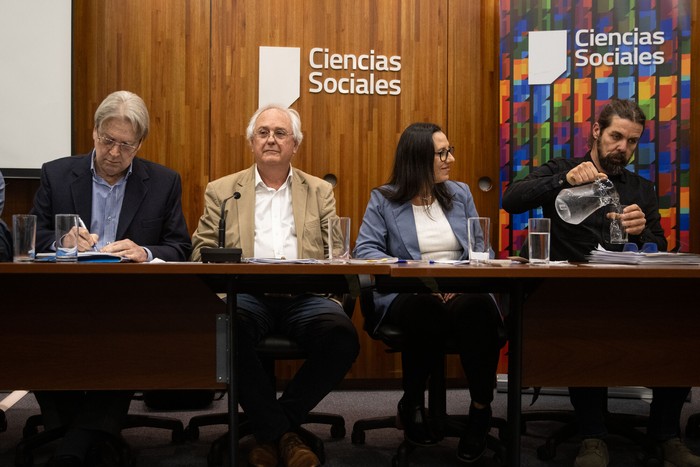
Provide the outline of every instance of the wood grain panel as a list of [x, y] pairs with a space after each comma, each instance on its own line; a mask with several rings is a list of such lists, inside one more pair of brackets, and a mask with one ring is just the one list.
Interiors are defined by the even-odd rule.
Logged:
[[697, 337], [700, 332], [700, 322], [696, 319], [697, 302], [696, 283], [691, 279], [655, 279], [652, 284], [660, 291], [673, 290], [673, 306], [669, 306], [668, 298], [664, 293], [649, 294], [639, 293], [652, 282], [620, 277], [614, 280], [616, 293], [608, 294], [603, 291], [610, 283], [607, 279], [580, 279], [576, 284], [576, 290], [597, 291], [601, 293], [576, 294], [572, 301], [572, 282], [562, 279], [549, 279], [536, 289], [525, 303], [523, 326], [523, 385], [535, 387], [588, 386], [686, 386], [689, 379], [697, 379], [700, 362], [697, 351]]
[[[499, 49], [499, 2], [495, 0], [474, 1], [450, 0], [449, 5], [449, 55], [448, 88], [449, 92], [448, 107], [448, 135], [456, 150], [456, 165], [453, 178], [466, 182], [470, 186], [479, 214], [490, 218], [493, 226], [498, 226], [499, 188], [499, 121], [498, 117]], [[478, 180], [483, 177], [489, 178], [493, 187], [487, 191], [480, 190]], [[498, 229], [492, 227], [492, 243], [497, 240]]]
[[207, 0], [186, 0], [175, 2], [164, 0], [107, 0], [98, 2], [74, 0], [73, 56], [74, 148], [79, 154], [92, 150], [93, 115], [97, 107], [107, 94], [116, 90], [127, 89], [141, 96], [150, 111], [151, 131], [138, 156], [172, 167], [181, 174], [183, 182], [183, 208], [190, 232], [194, 231], [202, 209], [204, 188], [209, 179], [209, 132], [210, 8]]
[[[216, 314], [225, 313], [225, 306], [202, 280], [193, 275], [154, 275], [147, 278], [127, 274], [115, 275], [89, 273], [73, 274], [54, 274], [2, 275], [4, 304], [2, 352], [9, 357], [15, 349], [23, 349], [24, 353], [18, 360], [6, 357], [0, 365], [0, 385], [7, 388], [20, 387], [36, 390], [40, 389], [209, 388], [216, 386]], [[82, 284], [80, 307], [55, 299], [77, 283]], [[104, 284], [117, 282], [131, 293], [121, 295], [118, 300], [105, 300]], [[25, 363], [35, 361], [41, 369]], [[44, 293], [36, 294], [37, 287]]]

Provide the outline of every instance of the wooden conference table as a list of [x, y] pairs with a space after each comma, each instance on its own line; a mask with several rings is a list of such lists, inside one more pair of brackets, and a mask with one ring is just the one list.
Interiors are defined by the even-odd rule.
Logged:
[[[0, 342], [0, 389], [119, 389], [216, 388], [216, 319], [228, 311], [213, 291], [235, 293], [242, 291], [353, 290], [355, 274], [373, 274], [378, 288], [385, 291], [488, 291], [504, 294], [509, 314], [508, 442], [509, 466], [520, 466], [520, 388], [524, 386], [700, 385], [700, 354], [697, 350], [700, 322], [693, 298], [694, 287], [700, 287], [700, 268], [695, 266], [617, 266], [597, 267], [580, 265], [540, 267], [524, 266], [451, 266], [417, 263], [395, 265], [211, 264], [187, 263], [147, 264], [0, 264], [2, 338]], [[235, 439], [235, 422], [230, 439]]]

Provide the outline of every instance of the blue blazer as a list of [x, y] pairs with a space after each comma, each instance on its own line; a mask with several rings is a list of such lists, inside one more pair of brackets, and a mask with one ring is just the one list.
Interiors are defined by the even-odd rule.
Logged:
[[[132, 172], [127, 182], [116, 234], [118, 240], [128, 238], [140, 246], [149, 248], [154, 257], [169, 261], [187, 261], [192, 248], [191, 241], [181, 206], [181, 180], [178, 173], [161, 165], [135, 157], [132, 163]], [[90, 169], [92, 153], [87, 155], [66, 157], [46, 163], [42, 166], [40, 183], [31, 212], [37, 216], [36, 252], [48, 252], [55, 239], [54, 216], [58, 213], [78, 213], [87, 225], [91, 225], [92, 203], [92, 173]]]
[[[373, 259], [391, 257], [410, 260], [420, 260], [421, 257], [412, 205], [410, 201], [402, 204], [389, 201], [378, 190], [374, 188], [364, 215], [353, 254], [354, 258]], [[453, 200], [452, 210], [444, 212], [447, 220], [463, 251], [460, 259], [468, 259], [468, 244], [467, 219], [478, 215], [470, 189], [465, 183], [448, 180], [444, 182]], [[366, 329], [372, 333], [383, 319], [389, 307], [398, 294], [382, 294], [375, 292], [375, 317]]]

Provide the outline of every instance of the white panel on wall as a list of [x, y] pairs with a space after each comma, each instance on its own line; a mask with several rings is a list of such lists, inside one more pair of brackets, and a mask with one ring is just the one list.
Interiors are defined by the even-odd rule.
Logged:
[[42, 163], [63, 156], [71, 155], [71, 49], [72, 9], [71, 0], [0, 0], [0, 168], [6, 176], [14, 172], [21, 173], [23, 169], [39, 169]]

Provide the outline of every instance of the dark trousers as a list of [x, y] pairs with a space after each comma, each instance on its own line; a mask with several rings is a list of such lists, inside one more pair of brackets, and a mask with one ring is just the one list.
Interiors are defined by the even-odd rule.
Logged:
[[[651, 439], [658, 441], [664, 441], [679, 436], [681, 411], [684, 403], [690, 391], [690, 387], [662, 387], [660, 388], [652, 388], [653, 396], [650, 408], [647, 432]], [[606, 388], [592, 388], [570, 387], [569, 390], [571, 402], [574, 407], [580, 434], [585, 437], [604, 437], [607, 433], [604, 420], [604, 408], [607, 402], [607, 393]]]
[[404, 396], [410, 404], [423, 403], [427, 380], [433, 368], [444, 358], [446, 341], [458, 348], [462, 366], [466, 376], [472, 401], [487, 405], [492, 401], [500, 349], [504, 343], [503, 326], [499, 311], [492, 297], [488, 294], [460, 294], [445, 303], [438, 296], [431, 294], [399, 294], [388, 310], [385, 321], [399, 326], [405, 334], [406, 339], [402, 354], [403, 386]]
[[[309, 413], [343, 378], [355, 360], [359, 352], [358, 336], [353, 323], [338, 303], [327, 298], [310, 295], [301, 295], [290, 298], [259, 296], [239, 294], [237, 300], [238, 346], [238, 374], [239, 400], [251, 423], [253, 433], [258, 442], [275, 441], [285, 433], [294, 429], [303, 423]], [[273, 332], [284, 334], [296, 341], [309, 355], [278, 399], [275, 388], [255, 349], [256, 344], [265, 336]]]
[[34, 393], [41, 410], [44, 427], [48, 429], [63, 427], [105, 432], [118, 436], [122, 428], [125, 424], [133, 392], [127, 391], [36, 391]]

